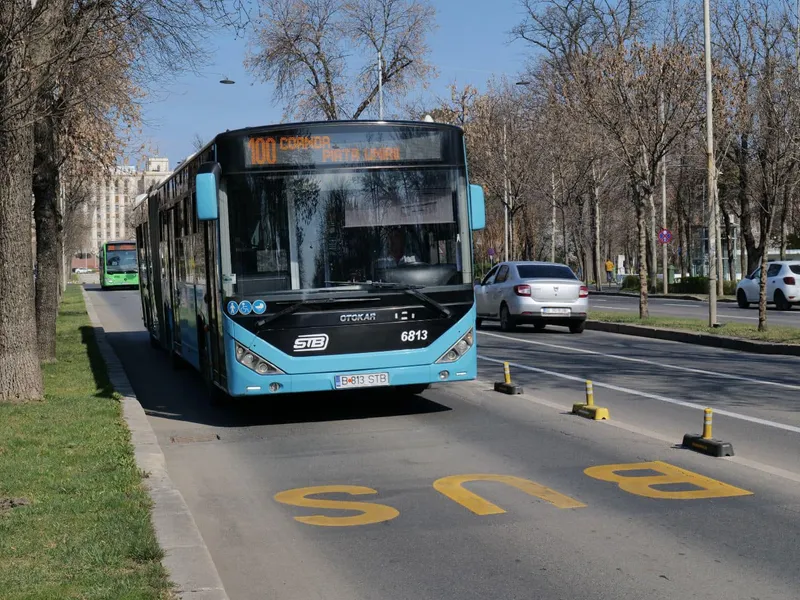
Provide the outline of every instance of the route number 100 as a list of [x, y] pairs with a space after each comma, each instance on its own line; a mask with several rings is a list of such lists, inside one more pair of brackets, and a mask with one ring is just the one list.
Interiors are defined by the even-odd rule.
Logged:
[[408, 331], [403, 331], [401, 335], [401, 341], [406, 342], [422, 341], [427, 340], [428, 336], [428, 330], [410, 330]]

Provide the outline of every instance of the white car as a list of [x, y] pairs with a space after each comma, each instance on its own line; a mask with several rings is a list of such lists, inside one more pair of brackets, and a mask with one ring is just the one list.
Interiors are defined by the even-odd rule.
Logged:
[[[793, 304], [800, 304], [800, 261], [770, 261], [767, 266], [767, 276], [766, 295], [768, 303], [774, 303], [778, 310], [789, 310]], [[751, 303], [759, 303], [759, 290], [761, 271], [760, 267], [738, 283], [736, 291], [737, 304], [741, 308], [748, 308]]]
[[542, 330], [549, 324], [567, 326], [571, 333], [583, 333], [588, 312], [588, 288], [566, 264], [539, 262], [503, 262], [492, 268], [475, 286], [477, 313], [477, 327], [481, 326], [482, 320], [499, 320], [502, 331], [511, 331], [518, 324], [532, 324], [536, 330]]

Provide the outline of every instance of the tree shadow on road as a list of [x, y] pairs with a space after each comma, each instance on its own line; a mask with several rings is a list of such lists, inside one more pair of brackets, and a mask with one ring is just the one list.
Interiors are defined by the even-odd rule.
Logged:
[[98, 328], [83, 325], [80, 329], [82, 343], [86, 348], [86, 353], [90, 362], [90, 366], [97, 390], [96, 396], [106, 398], [112, 398], [114, 390], [108, 375], [106, 364], [102, 357], [98, 345], [96, 332], [102, 331]]

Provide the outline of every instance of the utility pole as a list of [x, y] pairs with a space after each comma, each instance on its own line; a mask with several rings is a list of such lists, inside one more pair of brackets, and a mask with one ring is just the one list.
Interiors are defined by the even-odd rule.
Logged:
[[[661, 213], [662, 229], [667, 229], [666, 171], [666, 154], [661, 158], [661, 192], [662, 198]], [[662, 243], [662, 256], [663, 278], [662, 290], [665, 295], [668, 294], [668, 251], [666, 243]], [[660, 108], [662, 127], [665, 127], [666, 119], [663, 92], [660, 99]]]
[[708, 226], [709, 268], [709, 327], [717, 327], [717, 280], [716, 248], [715, 197], [714, 188], [716, 184], [713, 133], [713, 106], [712, 83], [712, 71], [710, 29], [710, 11], [709, 0], [704, 0], [705, 69], [706, 89], [706, 121], [707, 137], [706, 141], [708, 200], [707, 220]]
[[554, 170], [551, 169], [551, 180], [552, 200], [551, 207], [552, 211], [551, 216], [551, 243], [550, 262], [555, 262], [556, 246], [557, 215], [556, 208], [556, 187]]
[[382, 83], [382, 58], [381, 53], [382, 52], [378, 51], [378, 84], [379, 106], [379, 120], [383, 120], [383, 106]]
[[503, 130], [503, 175], [504, 197], [503, 203], [504, 207], [504, 260], [509, 262], [509, 242], [510, 238], [509, 227], [508, 185], [507, 172], [507, 138], [506, 125], [504, 121]]

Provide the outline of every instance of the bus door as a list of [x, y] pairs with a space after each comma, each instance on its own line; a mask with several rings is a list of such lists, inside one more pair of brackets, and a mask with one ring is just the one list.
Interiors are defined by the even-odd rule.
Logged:
[[205, 274], [206, 281], [204, 302], [207, 313], [208, 332], [205, 338], [208, 343], [208, 354], [211, 364], [211, 376], [213, 380], [221, 383], [225, 372], [222, 356], [223, 333], [221, 329], [219, 306], [219, 284], [217, 264], [218, 259], [217, 246], [217, 232], [215, 223], [205, 222], [200, 224], [203, 229], [204, 242]]

